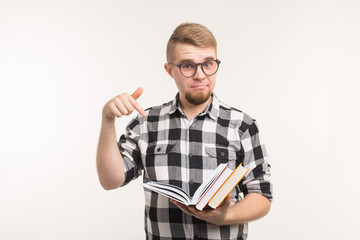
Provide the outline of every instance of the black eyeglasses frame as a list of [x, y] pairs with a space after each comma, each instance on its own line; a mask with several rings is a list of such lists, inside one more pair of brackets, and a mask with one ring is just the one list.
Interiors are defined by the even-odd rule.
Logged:
[[[219, 59], [214, 59], [216, 60], [207, 60], [202, 63], [196, 63], [189, 61], [184, 62], [180, 64], [176, 65], [179, 69], [180, 73], [185, 77], [188, 78], [193, 77], [196, 73], [199, 65], [201, 65], [201, 68], [204, 74], [208, 76], [212, 76], [212, 75], [216, 74], [219, 68], [219, 66], [221, 62]], [[186, 63], [191, 63], [195, 65], [195, 70], [193, 74], [194, 75], [188, 76], [186, 76], [182, 73], [181, 68], [183, 64], [188, 64]], [[212, 74], [208, 74], [204, 71], [203, 66], [206, 62], [210, 62], [208, 61], [215, 61], [217, 63], [217, 67], [216, 71]]]

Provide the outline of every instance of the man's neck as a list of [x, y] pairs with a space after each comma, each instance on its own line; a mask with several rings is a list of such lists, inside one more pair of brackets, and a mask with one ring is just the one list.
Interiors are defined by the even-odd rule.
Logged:
[[203, 112], [205, 110], [212, 100], [212, 95], [207, 101], [202, 104], [198, 105], [195, 105], [190, 103], [185, 99], [179, 99], [180, 106], [183, 111], [189, 120], [191, 120], [196, 116]]

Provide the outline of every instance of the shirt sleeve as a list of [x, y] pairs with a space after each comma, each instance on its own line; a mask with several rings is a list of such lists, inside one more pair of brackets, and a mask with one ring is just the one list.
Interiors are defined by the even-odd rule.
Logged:
[[140, 136], [140, 123], [138, 118], [134, 118], [128, 125], [126, 128], [126, 133], [121, 136], [118, 143], [118, 146], [124, 162], [125, 181], [123, 186], [127, 184], [141, 175], [143, 169], [143, 165], [141, 159], [141, 155], [139, 150], [138, 143]]
[[245, 168], [249, 168], [249, 172], [241, 183], [240, 186], [241, 191], [246, 195], [249, 193], [257, 193], [261, 194], [266, 197], [272, 202], [272, 185], [270, 181], [270, 170], [271, 166], [268, 162], [268, 156], [264, 144], [262, 143], [256, 121], [254, 119], [243, 133], [241, 130], [241, 137], [240, 139], [242, 147], [243, 155], [243, 164]]

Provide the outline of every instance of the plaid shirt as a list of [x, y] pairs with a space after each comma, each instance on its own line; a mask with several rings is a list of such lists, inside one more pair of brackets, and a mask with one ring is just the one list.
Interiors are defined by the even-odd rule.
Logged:
[[[126, 180], [124, 185], [143, 174], [143, 182], [158, 181], [179, 186], [192, 196], [195, 191], [200, 185], [220, 163], [228, 163], [233, 170], [241, 163], [251, 170], [231, 192], [232, 204], [240, 201], [245, 194], [252, 193], [259, 193], [272, 200], [272, 187], [269, 181], [270, 173], [270, 166], [267, 162], [267, 154], [265, 148], [260, 139], [256, 121], [244, 113], [221, 103], [214, 94], [212, 101], [203, 112], [190, 121], [180, 108], [177, 96], [174, 100], [160, 106], [147, 109], [147, 117], [138, 116], [129, 123], [126, 133], [120, 137], [119, 148], [124, 160]], [[186, 214], [169, 201], [169, 199], [154, 192], [145, 189], [145, 230], [147, 239], [247, 239], [247, 224], [240, 225], [218, 226], [206, 222]]]

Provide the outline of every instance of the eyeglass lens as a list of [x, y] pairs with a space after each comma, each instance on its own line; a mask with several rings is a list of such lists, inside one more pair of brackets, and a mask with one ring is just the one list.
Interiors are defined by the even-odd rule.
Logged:
[[[209, 60], [202, 63], [202, 67], [201, 67], [203, 71], [206, 75], [211, 75], [215, 74], [218, 68], [218, 64], [217, 61], [213, 60]], [[186, 77], [190, 77], [194, 75], [197, 69], [197, 65], [199, 65], [192, 62], [187, 62], [183, 64], [182, 64], [180, 69], [182, 74]]]

